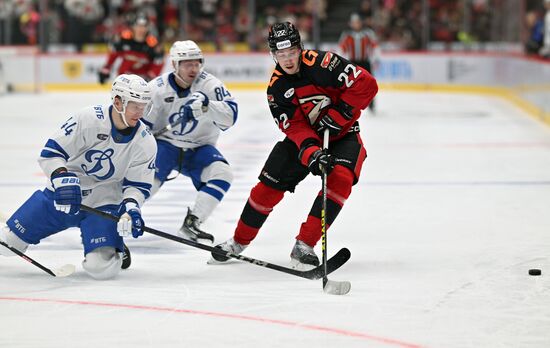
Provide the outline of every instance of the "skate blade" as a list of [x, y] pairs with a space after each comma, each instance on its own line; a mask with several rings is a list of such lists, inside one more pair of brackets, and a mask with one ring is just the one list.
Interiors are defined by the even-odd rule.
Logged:
[[212, 256], [207, 262], [208, 265], [221, 265], [235, 263], [236, 261], [235, 259], [231, 259], [231, 258], [226, 261], [221, 261], [215, 260]]
[[204, 235], [200, 235], [195, 239], [191, 238], [180, 230], [179, 232], [178, 230], [177, 236], [190, 241], [207, 245], [213, 245], [214, 243], [214, 238], [212, 235], [204, 233]]

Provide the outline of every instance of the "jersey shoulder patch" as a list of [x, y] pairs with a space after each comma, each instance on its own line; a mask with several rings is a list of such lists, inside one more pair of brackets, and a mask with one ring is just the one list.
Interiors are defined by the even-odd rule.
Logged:
[[273, 87], [274, 83], [283, 75], [282, 71], [281, 73], [276, 67], [273, 72], [269, 83], [269, 87]]

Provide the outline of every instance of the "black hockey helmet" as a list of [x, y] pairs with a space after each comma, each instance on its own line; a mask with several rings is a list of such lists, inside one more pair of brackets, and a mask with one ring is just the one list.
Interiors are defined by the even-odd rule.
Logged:
[[141, 13], [134, 13], [130, 15], [128, 21], [129, 25], [133, 26], [138, 25], [148, 26], [149, 24], [149, 20], [145, 14]]
[[295, 46], [303, 47], [302, 46], [299, 30], [293, 24], [287, 21], [282, 23], [277, 23], [271, 26], [268, 37], [268, 44], [271, 52]]

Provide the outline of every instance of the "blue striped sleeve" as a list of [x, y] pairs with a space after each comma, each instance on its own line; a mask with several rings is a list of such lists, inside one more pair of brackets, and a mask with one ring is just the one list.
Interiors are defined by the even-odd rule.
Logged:
[[150, 184], [145, 183], [141, 182], [131, 181], [125, 178], [124, 178], [122, 186], [123, 193], [126, 189], [130, 188], [134, 188], [137, 189], [141, 192], [142, 192], [145, 198], [146, 199], [150, 197], [152, 185]]
[[57, 142], [52, 139], [48, 139], [48, 140], [43, 149], [40, 155], [41, 157], [48, 158], [58, 157], [62, 158], [67, 161], [69, 159], [69, 155], [68, 154]]

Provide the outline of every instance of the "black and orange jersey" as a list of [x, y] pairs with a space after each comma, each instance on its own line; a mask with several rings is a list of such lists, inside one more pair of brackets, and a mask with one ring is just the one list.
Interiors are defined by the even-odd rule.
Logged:
[[303, 50], [301, 59], [299, 72], [291, 75], [285, 73], [278, 63], [271, 77], [267, 91], [268, 102], [272, 115], [282, 132], [300, 148], [313, 143], [317, 145], [321, 145], [321, 136], [317, 134], [315, 126], [322, 111], [321, 109], [327, 105], [327, 96], [330, 100], [329, 104], [354, 116], [345, 125], [339, 134], [330, 138], [331, 141], [342, 138], [354, 125], [361, 114], [361, 110], [368, 106], [378, 91], [378, 87], [375, 78], [362, 68], [334, 53], [315, 50]]
[[136, 74], [141, 76], [148, 80], [160, 75], [163, 66], [164, 54], [162, 46], [154, 35], [148, 34], [143, 42], [136, 41], [131, 30], [123, 30], [110, 46], [110, 53], [105, 67], [110, 70], [115, 61], [119, 58], [123, 59], [118, 70], [118, 74], [128, 73], [129, 74]]

